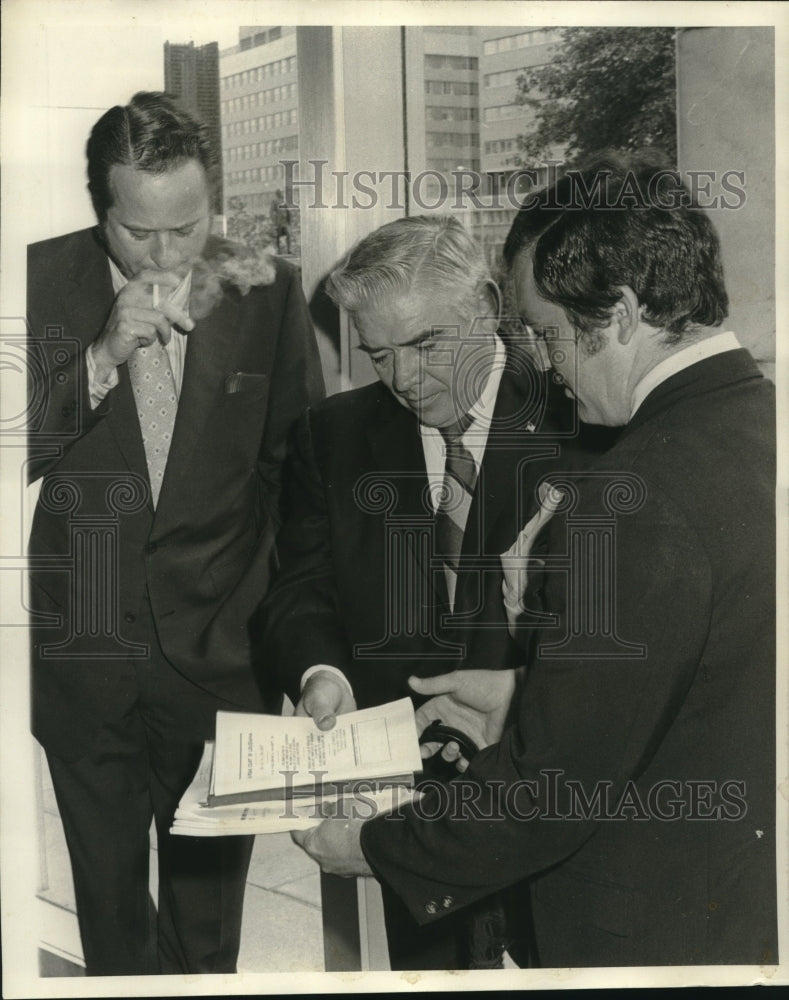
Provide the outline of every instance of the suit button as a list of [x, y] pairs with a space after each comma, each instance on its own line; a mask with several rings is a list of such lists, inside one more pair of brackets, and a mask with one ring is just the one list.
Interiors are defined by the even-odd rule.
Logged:
[[155, 554], [158, 548], [158, 544], [155, 542], [149, 542], [145, 548], [146, 553], [150, 555]]
[[454, 898], [448, 895], [443, 898], [441, 904], [443, 909], [447, 909], [451, 908], [454, 903]]
[[438, 912], [438, 904], [432, 900], [425, 904], [425, 910], [427, 913], [432, 915]]
[[124, 616], [124, 620], [128, 623], [134, 623], [136, 620], [136, 615], [130, 612], [126, 612]]
[[64, 373], [61, 372], [56, 375], [56, 381], [60, 384], [65, 384], [68, 380], [68, 376]]

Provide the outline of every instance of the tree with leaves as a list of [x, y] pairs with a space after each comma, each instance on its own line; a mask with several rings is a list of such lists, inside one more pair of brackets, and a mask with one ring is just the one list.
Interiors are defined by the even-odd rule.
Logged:
[[[257, 250], [269, 249], [276, 253], [280, 253], [282, 248], [277, 234], [278, 227], [277, 220], [273, 218], [270, 210], [265, 213], [250, 212], [243, 197], [235, 195], [228, 198], [226, 210], [227, 238]], [[288, 255], [298, 257], [300, 253], [300, 237], [299, 212], [288, 212], [288, 224], [290, 231], [290, 240], [287, 251]], [[281, 192], [276, 193], [281, 199]]]
[[676, 119], [675, 30], [671, 28], [607, 27], [568, 27], [562, 29], [562, 38], [552, 62], [526, 70], [518, 79], [517, 101], [534, 111], [534, 126], [519, 139], [518, 165], [529, 167], [562, 151], [566, 162], [575, 164], [591, 158], [604, 149], [626, 151], [648, 147], [661, 151], [671, 164], [676, 164]]
[[246, 245], [252, 248], [259, 249], [273, 245], [275, 241], [274, 230], [268, 215], [250, 212], [247, 208], [245, 200], [239, 196], [233, 196], [228, 199], [226, 217], [228, 238]]

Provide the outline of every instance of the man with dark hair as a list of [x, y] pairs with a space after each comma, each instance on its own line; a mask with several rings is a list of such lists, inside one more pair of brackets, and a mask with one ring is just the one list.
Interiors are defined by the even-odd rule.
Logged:
[[502, 732], [500, 707], [476, 677], [459, 672], [426, 680], [420, 690], [443, 699], [445, 722], [477, 715], [479, 730], [487, 723], [490, 745], [473, 758], [463, 778], [415, 803], [371, 820], [333, 819], [293, 837], [330, 872], [372, 872], [399, 894], [416, 920], [428, 925], [520, 879], [529, 879], [539, 963], [550, 967], [777, 963], [775, 860], [775, 518], [774, 389], [732, 333], [717, 329], [727, 311], [717, 235], [677, 178], [663, 173], [661, 198], [631, 196], [657, 189], [657, 171], [647, 164], [606, 162], [580, 174], [586, 192], [601, 181], [604, 195], [597, 204], [581, 204], [568, 177], [543, 192], [517, 215], [505, 251], [523, 320], [545, 341], [552, 363], [587, 422], [624, 428], [614, 446], [579, 475], [553, 475], [544, 603], [555, 618], [541, 631], [519, 700], [516, 724]]
[[203, 168], [209, 187], [209, 196], [212, 200], [221, 167], [210, 141], [207, 128], [195, 120], [169, 95], [156, 92], [138, 92], [127, 106], [115, 106], [105, 113], [93, 127], [87, 145], [87, 164], [88, 188], [97, 218], [101, 223], [115, 200], [109, 176], [114, 165], [124, 165], [153, 174], [160, 174], [168, 171], [176, 161], [195, 160]]
[[[280, 261], [264, 259], [209, 236], [215, 160], [202, 126], [162, 93], [139, 93], [125, 107], [112, 107], [95, 125], [87, 147], [89, 186], [99, 226], [30, 246], [28, 269], [31, 386], [29, 457], [33, 480], [43, 476], [30, 542], [33, 631], [33, 730], [45, 749], [71, 859], [80, 929], [88, 975], [224, 972], [235, 971], [245, 882], [253, 838], [171, 838], [169, 830], [179, 798], [192, 779], [218, 709], [253, 710], [276, 709], [276, 695], [253, 677], [254, 613], [270, 577], [274, 536], [279, 520], [280, 469], [292, 420], [324, 392], [309, 314], [295, 272]], [[149, 827], [157, 826], [158, 912], [149, 895]]]

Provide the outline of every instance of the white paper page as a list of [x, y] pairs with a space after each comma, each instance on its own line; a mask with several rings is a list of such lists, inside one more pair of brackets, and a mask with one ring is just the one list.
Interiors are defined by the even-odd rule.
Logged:
[[383, 777], [422, 770], [422, 765], [412, 703], [408, 697], [395, 702], [339, 716], [333, 729], [322, 733], [310, 718], [217, 712], [216, 755], [213, 793], [219, 795], [285, 788], [287, 784], [310, 783], [318, 779], [330, 781], [370, 777]]
[[335, 796], [323, 800], [307, 799], [248, 804], [238, 803], [208, 807], [206, 802], [214, 753], [214, 741], [207, 741], [199, 767], [191, 784], [183, 796], [176, 811], [171, 832], [180, 835], [205, 836], [219, 836], [272, 833], [307, 828], [318, 824], [329, 814], [342, 810], [342, 815], [365, 820], [392, 809], [413, 796], [413, 791], [397, 786], [347, 797], [340, 804]]

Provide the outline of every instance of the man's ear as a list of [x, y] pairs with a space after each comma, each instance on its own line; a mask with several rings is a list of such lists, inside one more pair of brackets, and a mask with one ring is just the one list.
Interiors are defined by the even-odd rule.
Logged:
[[478, 295], [478, 301], [479, 315], [491, 321], [495, 318], [495, 323], [494, 330], [497, 329], [501, 318], [502, 304], [502, 297], [501, 292], [496, 282], [489, 278], [484, 281], [480, 287]]
[[621, 286], [619, 290], [622, 295], [613, 308], [611, 315], [617, 338], [622, 345], [628, 344], [638, 328], [640, 321], [640, 307], [638, 299], [634, 291], [628, 286]]

